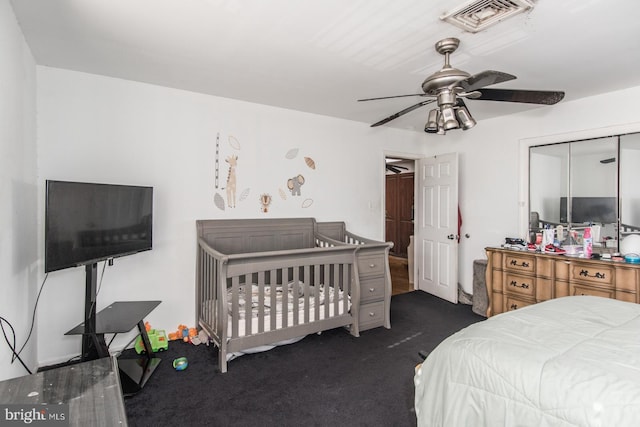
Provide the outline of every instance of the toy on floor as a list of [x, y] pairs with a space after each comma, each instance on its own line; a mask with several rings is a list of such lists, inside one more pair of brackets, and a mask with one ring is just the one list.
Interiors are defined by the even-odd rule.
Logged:
[[180, 358], [176, 358], [173, 362], [173, 366], [175, 370], [180, 371], [185, 370], [188, 366], [188, 361], [186, 357], [178, 357]]
[[177, 331], [169, 333], [168, 337], [170, 341], [171, 340], [177, 340], [181, 339], [185, 342], [189, 342], [195, 345], [198, 345], [204, 343], [209, 346], [210, 339], [206, 332], [202, 331], [198, 332], [196, 328], [189, 328], [185, 325], [180, 324], [178, 327]]
[[[164, 351], [168, 349], [168, 341], [167, 336], [165, 330], [157, 329], [151, 329], [150, 325], [146, 321], [145, 326], [151, 347], [153, 352]], [[143, 341], [140, 335], [136, 338], [135, 349], [138, 354], [146, 352]]]
[[191, 342], [193, 345], [206, 344], [208, 347], [210, 343], [210, 338], [204, 330], [200, 330], [197, 336], [191, 338]]
[[169, 334], [169, 340], [175, 340], [182, 339], [183, 341], [188, 342], [190, 338], [197, 335], [197, 328], [189, 328], [185, 325], [178, 325], [178, 330]]

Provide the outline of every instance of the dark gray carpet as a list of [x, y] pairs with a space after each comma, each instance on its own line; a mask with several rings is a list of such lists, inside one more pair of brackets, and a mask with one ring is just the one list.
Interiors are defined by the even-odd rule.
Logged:
[[[415, 365], [421, 361], [419, 351], [430, 351], [447, 336], [484, 318], [473, 313], [470, 305], [455, 305], [419, 291], [393, 296], [391, 307], [391, 329], [378, 328], [363, 332], [359, 338], [353, 337], [341, 328], [305, 337], [302, 341], [262, 353], [243, 356], [230, 362], [227, 373], [222, 374], [217, 371], [217, 353], [213, 347], [197, 346], [181, 342], [172, 342], [168, 351], [158, 354], [163, 360], [140, 393], [124, 400], [130, 426], [257, 426], [415, 426], [413, 375]], [[189, 365], [185, 371], [176, 371], [171, 367], [173, 359], [182, 356], [188, 357]]]

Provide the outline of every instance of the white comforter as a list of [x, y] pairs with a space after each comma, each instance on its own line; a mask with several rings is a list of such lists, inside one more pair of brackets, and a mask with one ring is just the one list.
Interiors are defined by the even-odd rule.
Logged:
[[466, 328], [443, 341], [415, 372], [415, 407], [419, 426], [640, 426], [640, 305], [591, 296], [573, 296], [552, 300], [495, 316]]

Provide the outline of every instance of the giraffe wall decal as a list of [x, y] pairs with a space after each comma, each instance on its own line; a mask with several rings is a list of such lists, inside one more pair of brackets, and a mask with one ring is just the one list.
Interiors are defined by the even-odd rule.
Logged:
[[229, 171], [226, 185], [227, 203], [228, 207], [232, 208], [236, 208], [236, 169], [238, 157], [237, 155], [231, 155], [224, 160], [229, 164]]

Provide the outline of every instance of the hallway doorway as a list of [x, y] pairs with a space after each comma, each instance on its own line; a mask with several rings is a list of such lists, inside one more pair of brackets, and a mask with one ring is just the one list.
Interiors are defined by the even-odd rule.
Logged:
[[392, 284], [392, 296], [414, 290], [414, 285], [410, 283], [409, 264], [413, 265], [413, 260], [408, 260], [410, 238], [413, 234], [414, 226], [414, 197], [415, 187], [414, 182], [415, 160], [392, 157], [385, 157], [386, 172], [385, 179], [385, 240], [393, 242], [395, 246], [390, 250], [389, 262]]
[[408, 262], [407, 258], [403, 258], [390, 255], [389, 258], [389, 262], [392, 284], [392, 296], [409, 292], [414, 290], [413, 284], [409, 282], [408, 266]]

